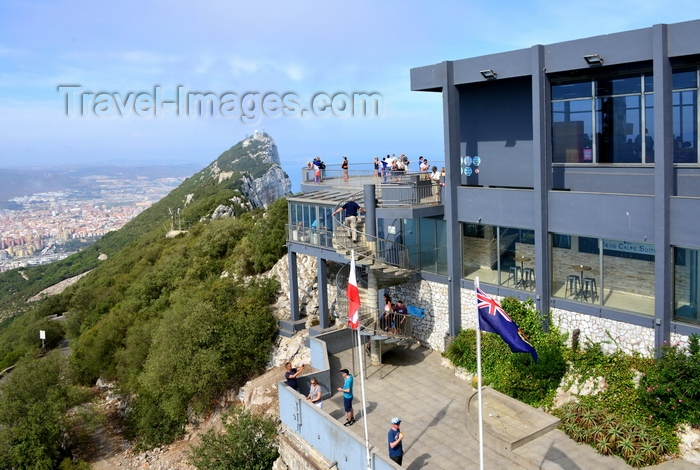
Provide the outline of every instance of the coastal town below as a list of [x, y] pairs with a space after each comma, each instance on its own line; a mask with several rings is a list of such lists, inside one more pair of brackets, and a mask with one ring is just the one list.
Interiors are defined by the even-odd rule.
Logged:
[[136, 176], [131, 172], [106, 171], [102, 174], [89, 172], [68, 182], [65, 188], [10, 198], [0, 209], [0, 272], [23, 267], [50, 263], [67, 257], [92, 243], [109, 232], [117, 230], [178, 186], [188, 176], [180, 169], [173, 169], [169, 175], [158, 172], [144, 172], [148, 176]]

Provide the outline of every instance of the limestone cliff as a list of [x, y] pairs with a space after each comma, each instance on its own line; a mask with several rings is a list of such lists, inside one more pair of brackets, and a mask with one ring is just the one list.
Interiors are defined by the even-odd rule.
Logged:
[[291, 182], [288, 176], [281, 168], [278, 150], [274, 140], [266, 133], [256, 131], [253, 135], [246, 138], [226, 151], [206, 169], [220, 182], [236, 175], [241, 178], [241, 191], [254, 207], [266, 207], [280, 197], [290, 194], [291, 190]]

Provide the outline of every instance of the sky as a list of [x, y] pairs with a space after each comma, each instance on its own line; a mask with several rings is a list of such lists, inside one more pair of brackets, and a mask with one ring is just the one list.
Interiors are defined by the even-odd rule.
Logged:
[[[225, 1], [127, 0], [116, 2], [77, 0], [0, 0], [0, 168], [69, 165], [194, 163], [203, 167], [255, 130], [267, 132], [277, 144], [283, 168], [297, 184], [302, 166], [318, 154], [329, 164], [339, 164], [344, 154], [352, 163], [370, 163], [375, 155], [397, 153], [443, 160], [442, 102], [440, 93], [410, 92], [410, 69], [426, 65], [652, 26], [700, 19], [700, 4], [697, 0], [635, 1], [474, 0], [421, 2], [356, 0], [352, 2], [288, 1]], [[358, 113], [352, 105], [355, 94], [373, 95], [380, 106]], [[198, 93], [209, 96], [210, 108], [202, 113], [198, 101], [185, 98]]]

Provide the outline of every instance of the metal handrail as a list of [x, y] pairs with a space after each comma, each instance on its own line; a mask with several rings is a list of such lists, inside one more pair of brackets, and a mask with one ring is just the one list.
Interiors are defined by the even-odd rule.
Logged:
[[[365, 234], [364, 232], [357, 231], [356, 239], [361, 240], [364, 236], [363, 246], [369, 247], [369, 253], [364, 253], [363, 258], [382, 263], [410, 271], [415, 271], [410, 266], [407, 247], [400, 243]], [[343, 241], [338, 237], [337, 228], [335, 232], [336, 236], [334, 246], [344, 249], [354, 249], [357, 245], [349, 245], [349, 241]], [[333, 215], [336, 227], [343, 227], [346, 232], [351, 233], [351, 228], [343, 223], [345, 219], [340, 217], [341, 212]], [[350, 197], [356, 198], [361, 196], [364, 192], [360, 191], [349, 196], [337, 204], [334, 211], [343, 206]]]

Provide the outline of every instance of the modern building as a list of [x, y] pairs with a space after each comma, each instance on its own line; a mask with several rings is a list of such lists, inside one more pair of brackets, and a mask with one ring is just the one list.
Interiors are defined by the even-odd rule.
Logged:
[[[411, 70], [411, 90], [443, 94], [445, 186], [434, 185], [423, 175], [404, 175], [384, 181], [383, 176], [354, 174], [344, 186], [333, 176], [316, 185], [311, 174], [305, 175], [301, 195], [290, 198], [289, 262], [294, 273], [297, 252], [315, 256], [320, 260], [344, 262], [347, 242], [338, 243], [338, 222], [331, 213], [354, 192], [367, 210], [360, 246], [366, 247], [368, 286], [380, 296], [383, 288], [425, 312], [414, 320], [412, 335], [435, 349], [442, 350], [446, 337], [457, 335], [460, 328], [475, 326], [473, 284], [478, 276], [482, 290], [493, 295], [533, 299], [537, 308], [568, 332], [579, 328], [583, 338], [605, 343], [607, 347], [647, 353], [667, 341], [686, 341], [689, 334], [700, 333], [698, 298], [700, 287], [700, 165], [698, 159], [698, 88], [700, 68], [700, 21], [691, 21], [547, 45], [419, 67]], [[404, 270], [400, 283], [382, 285], [371, 272], [386, 271], [387, 264]], [[298, 285], [291, 275], [292, 320], [299, 320]], [[328, 297], [328, 289], [319, 288], [319, 308], [330, 315], [334, 300]], [[325, 263], [320, 262], [318, 275], [319, 287], [326, 287]], [[303, 229], [324, 230], [318, 233], [303, 234]], [[322, 315], [320, 328], [327, 326], [327, 315]]]

